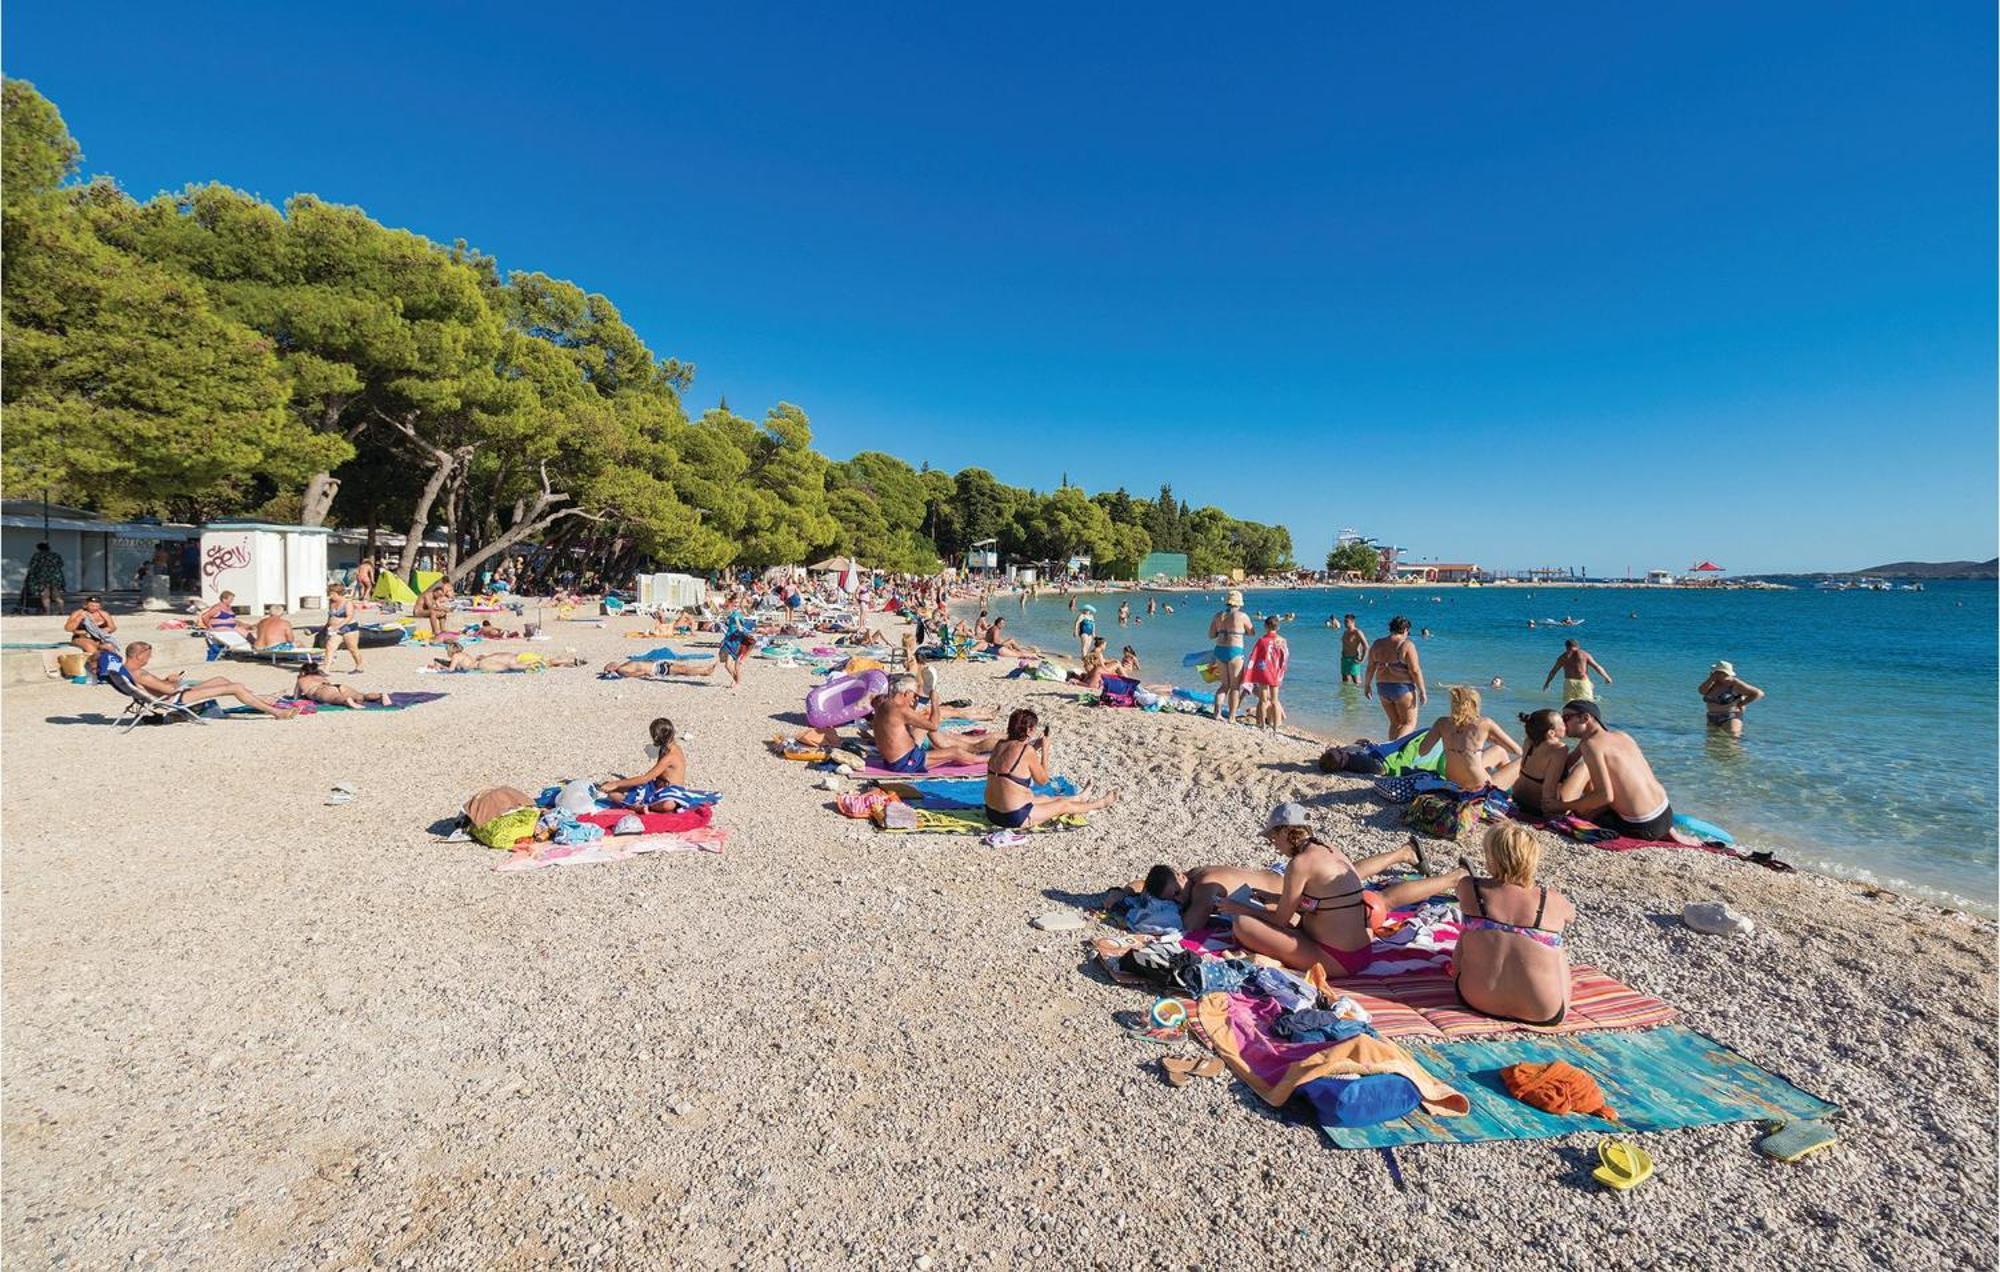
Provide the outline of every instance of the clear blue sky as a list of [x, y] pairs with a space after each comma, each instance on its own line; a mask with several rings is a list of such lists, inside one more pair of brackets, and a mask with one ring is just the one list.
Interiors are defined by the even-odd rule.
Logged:
[[1586, 564], [1601, 574], [1712, 558], [1735, 570], [1848, 568], [1894, 559], [1995, 555], [1995, 11], [1974, 3], [1414, 6], [918, 6], [599, 5], [391, 3], [166, 5], [19, 0], [5, 8], [5, 68], [54, 98], [98, 171], [139, 195], [214, 179], [278, 200], [304, 190], [609, 294], [656, 351], [698, 363], [691, 412], [717, 399], [750, 416], [782, 398], [804, 406], [830, 454], [877, 447], [951, 470], [977, 463], [1020, 485], [1157, 488], [1292, 528], [1302, 561], [1315, 561], [1344, 524], [1442, 558], [1493, 565]]

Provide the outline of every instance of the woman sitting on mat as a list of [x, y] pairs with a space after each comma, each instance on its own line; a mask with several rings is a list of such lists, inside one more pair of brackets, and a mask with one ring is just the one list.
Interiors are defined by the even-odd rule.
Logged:
[[1477, 690], [1469, 686], [1454, 686], [1449, 690], [1450, 714], [1435, 721], [1419, 744], [1419, 753], [1426, 753], [1442, 742], [1446, 758], [1445, 778], [1470, 792], [1489, 786], [1511, 787], [1519, 773], [1523, 750], [1501, 727], [1481, 714], [1482, 700]]
[[1567, 769], [1572, 754], [1565, 744], [1566, 733], [1558, 710], [1544, 709], [1529, 713], [1523, 713], [1518, 716], [1524, 727], [1526, 744], [1511, 795], [1522, 816], [1536, 820], [1547, 816], [1542, 803], [1543, 782], [1552, 768], [1559, 773]]
[[320, 704], [360, 708], [371, 702], [376, 702], [385, 707], [394, 706], [391, 694], [385, 691], [362, 692], [333, 682], [319, 664], [309, 663], [299, 670], [291, 697]]
[[1464, 922], [1454, 958], [1454, 983], [1461, 1003], [1485, 1015], [1526, 1024], [1552, 1026], [1561, 1023], [1567, 1011], [1571, 980], [1562, 930], [1575, 916], [1574, 907], [1564, 896], [1534, 882], [1542, 845], [1526, 827], [1510, 823], [1489, 828], [1484, 840], [1484, 862], [1493, 877], [1485, 881], [1467, 871], [1457, 888]]
[[1015, 709], [1008, 718], [1005, 740], [995, 746], [989, 759], [984, 794], [987, 819], [996, 826], [1012, 829], [1030, 829], [1061, 816], [1086, 813], [1111, 806], [1117, 799], [1115, 791], [1101, 798], [1063, 797], [1036, 797], [1033, 787], [1049, 783], [1051, 745], [1046, 727], [1036, 736], [1039, 719], [1032, 709]]
[[645, 773], [633, 778], [609, 779], [598, 784], [603, 795], [615, 797], [622, 794], [622, 799], [614, 798], [613, 802], [635, 810], [654, 813], [677, 811], [682, 807], [681, 801], [662, 795], [665, 787], [686, 785], [686, 756], [677, 739], [675, 726], [668, 718], [657, 718], [650, 723], [649, 732], [659, 758]]
[[1224, 900], [1214, 906], [1215, 913], [1235, 916], [1234, 939], [1247, 950], [1275, 958], [1296, 971], [1320, 965], [1330, 977], [1357, 976], [1374, 958], [1372, 935], [1389, 911], [1449, 892], [1456, 886], [1462, 872], [1407, 881], [1379, 890], [1364, 888], [1362, 880], [1398, 864], [1426, 865], [1414, 837], [1404, 847], [1355, 862], [1313, 836], [1304, 806], [1287, 802], [1275, 808], [1267, 822], [1265, 837], [1288, 858], [1281, 890], [1272, 908]]

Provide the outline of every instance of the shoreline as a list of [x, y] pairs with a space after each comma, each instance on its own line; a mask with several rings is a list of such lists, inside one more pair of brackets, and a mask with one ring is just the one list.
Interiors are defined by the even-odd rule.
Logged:
[[[2000, 894], [1984, 897], [1907, 879], [1862, 865], [1805, 855], [1813, 849], [1796, 843], [1767, 844], [1800, 870], [1842, 882], [1864, 895], [1877, 890], [1930, 905], [1946, 913], [1961, 913], [1985, 920], [2000, 920]], [[1348, 744], [1357, 739], [1345, 736], [1336, 717], [1317, 709], [1310, 698], [1304, 706], [1288, 705], [1284, 733], [1306, 739], [1321, 747]], [[951, 603], [952, 617], [970, 620], [976, 616], [981, 601], [975, 596], [956, 599]], [[1076, 658], [1057, 654], [1054, 660], [1073, 669]], [[1117, 592], [1078, 592], [1076, 596], [1117, 596]], [[1854, 844], [1855, 856], [1861, 856], [1870, 845]], [[1301, 618], [1289, 626], [1319, 626]], [[1375, 585], [1394, 591], [1403, 585]], [[1043, 600], [1054, 599], [1054, 594], [1044, 593]], [[1256, 589], [1245, 587], [1246, 597]], [[1551, 626], [1554, 633], [1565, 629]]]
[[[1618, 854], [1550, 840], [1542, 871], [1578, 905], [1572, 955], [1678, 1007], [1687, 1023], [1842, 1108], [1836, 1149], [1784, 1167], [1751, 1150], [1760, 1128], [1746, 1123], [1640, 1135], [1660, 1172], [1630, 1206], [1597, 1191], [1578, 1167], [1603, 1134], [1585, 1127], [1558, 1140], [1399, 1149], [1400, 1190], [1374, 1153], [1337, 1151], [1225, 1080], [1176, 1090], [1158, 1079], [1159, 1048], [1124, 1035], [1111, 1017], [1149, 1000], [1087, 974], [1079, 935], [1035, 931], [1033, 916], [1076, 909], [1156, 862], [1265, 864], [1256, 831], [1275, 802], [1303, 800], [1328, 841], [1356, 853], [1401, 842], [1400, 810], [1381, 808], [1361, 779], [1319, 776], [1313, 744], [1171, 715], [1079, 708], [1054, 684], [1000, 679], [1004, 664], [940, 664], [943, 693], [992, 707], [1033, 706], [1051, 723], [1059, 770], [1122, 798], [1087, 827], [993, 850], [968, 837], [886, 834], [837, 816], [814, 773], [763, 746], [800, 708], [808, 672], [753, 661], [742, 685], [596, 682], [592, 667], [531, 675], [417, 676], [428, 650], [372, 650], [358, 688], [446, 690], [448, 698], [410, 710], [110, 732], [111, 690], [53, 682], [4, 690], [5, 925], [6, 1251], [24, 1263], [274, 1265], [646, 1262], [1066, 1264], [1115, 1248], [1124, 1262], [1213, 1266], [1216, 1250], [1279, 1267], [1323, 1260], [1327, 1234], [1364, 1229], [1385, 1265], [1492, 1260], [1491, 1231], [1558, 1233], [1570, 1258], [1617, 1266], [1669, 1260], [1978, 1263], [1994, 1244], [1995, 924], [1803, 874], [1785, 876], [1679, 849]], [[721, 790], [725, 851], [508, 875], [477, 845], [436, 842], [427, 827], [479, 786], [633, 770], [654, 715], [670, 715], [688, 739], [691, 785]], [[611, 623], [552, 623], [545, 653], [574, 648], [591, 663], [647, 646]], [[162, 662], [269, 688], [289, 678], [254, 664], [200, 664], [193, 640], [159, 635]], [[1690, 900], [1724, 900], [1758, 922], [1748, 938], [1700, 937], [1677, 919]], [[89, 776], [108, 760], [137, 778], [138, 803]], [[1314, 1216], [1301, 1220], [1294, 1188], [1274, 1181], [1314, 1180]], [[343, 807], [323, 802], [336, 780], [359, 792]], [[130, 639], [156, 639], [142, 615], [122, 622]]]

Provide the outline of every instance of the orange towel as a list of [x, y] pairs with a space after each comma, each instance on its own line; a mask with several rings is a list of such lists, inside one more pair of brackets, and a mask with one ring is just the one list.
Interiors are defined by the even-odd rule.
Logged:
[[1618, 1115], [1605, 1103], [1600, 1086], [1590, 1074], [1564, 1061], [1542, 1064], [1524, 1062], [1505, 1067], [1500, 1074], [1510, 1094], [1517, 1099], [1556, 1114], [1575, 1113], [1600, 1116], [1615, 1121]]

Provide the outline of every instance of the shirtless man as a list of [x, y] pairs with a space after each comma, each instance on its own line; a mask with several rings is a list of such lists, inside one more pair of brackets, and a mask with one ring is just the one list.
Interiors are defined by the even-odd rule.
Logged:
[[146, 670], [154, 650], [148, 642], [133, 642], [121, 660], [115, 649], [106, 648], [98, 654], [98, 672], [100, 680], [109, 679], [122, 672], [129, 675], [134, 683], [148, 692], [184, 706], [190, 706], [221, 697], [230, 697], [265, 714], [281, 719], [292, 719], [297, 713], [296, 708], [281, 708], [253, 693], [239, 683], [218, 677], [191, 684], [186, 683], [184, 673], [167, 680]]
[[1036, 647], [1022, 645], [1010, 636], [1003, 633], [1002, 628], [1006, 622], [1005, 618], [994, 618], [985, 628], [981, 637], [987, 644], [989, 652], [997, 656], [1025, 658], [1038, 658], [1042, 655]]
[[1226, 866], [1203, 866], [1183, 873], [1161, 863], [1150, 870], [1142, 883], [1135, 881], [1131, 889], [1173, 902], [1182, 908], [1183, 930], [1193, 932], [1207, 927], [1218, 903], [1240, 888], [1248, 887], [1253, 893], [1276, 894], [1282, 889], [1283, 877], [1276, 871]]
[[430, 627], [434, 637], [440, 636], [446, 631], [449, 620], [449, 607], [454, 594], [452, 587], [447, 581], [440, 579], [427, 588], [419, 597], [414, 610], [414, 616]]
[[681, 676], [698, 677], [712, 677], [722, 665], [719, 660], [707, 661], [698, 669], [684, 666], [677, 660], [630, 660], [614, 659], [604, 666], [602, 674], [618, 676], [622, 678], [647, 678]]
[[960, 738], [948, 744], [934, 745], [927, 735], [937, 735], [945, 712], [942, 704], [934, 701], [926, 712], [914, 708], [919, 685], [916, 677], [902, 672], [891, 679], [888, 692], [881, 697], [871, 720], [874, 742], [884, 768], [906, 773], [922, 773], [939, 766], [975, 763], [999, 742], [998, 735]]
[[1209, 631], [1213, 647], [1213, 658], [1221, 673], [1217, 686], [1212, 715], [1219, 720], [1226, 700], [1230, 721], [1235, 722], [1242, 697], [1242, 681], [1248, 642], [1255, 625], [1243, 612], [1243, 596], [1239, 590], [1231, 590], [1227, 595], [1224, 609], [1212, 619]]
[[1563, 650], [1545, 677], [1543, 689], [1546, 690], [1559, 671], [1564, 677], [1563, 698], [1566, 702], [1578, 700], [1593, 701], [1595, 696], [1590, 674], [1593, 670], [1604, 679], [1608, 686], [1614, 683], [1611, 674], [1572, 638], [1565, 641]]
[[1574, 813], [1625, 837], [1660, 842], [1679, 842], [1673, 831], [1673, 815], [1669, 798], [1635, 741], [1628, 734], [1606, 728], [1595, 701], [1580, 699], [1566, 703], [1560, 713], [1565, 734], [1581, 742], [1566, 772], [1562, 766], [1551, 765], [1543, 784], [1543, 805], [1547, 814]]
[[254, 648], [261, 650], [293, 645], [295, 641], [295, 632], [286, 614], [281, 610], [274, 608], [255, 624], [251, 637]]
[[1342, 683], [1360, 684], [1368, 648], [1368, 639], [1359, 627], [1355, 613], [1347, 613], [1342, 617], [1341, 636], [1340, 679]]

